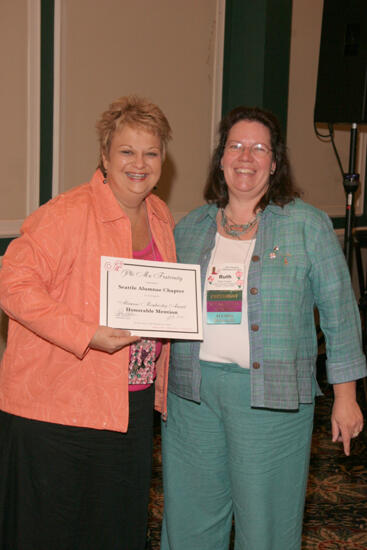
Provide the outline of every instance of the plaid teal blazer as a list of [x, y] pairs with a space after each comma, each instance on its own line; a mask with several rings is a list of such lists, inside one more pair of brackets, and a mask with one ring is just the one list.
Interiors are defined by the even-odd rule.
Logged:
[[[367, 376], [366, 364], [361, 345], [360, 318], [345, 259], [329, 218], [325, 213], [297, 199], [282, 208], [273, 204], [268, 205], [261, 216], [254, 250], [248, 274], [248, 323], [249, 329], [252, 406], [277, 409], [297, 409], [300, 403], [310, 403], [312, 399], [312, 378], [316, 375], [317, 341], [314, 318], [314, 306], [318, 308], [321, 326], [326, 340], [328, 381], [332, 384], [355, 380]], [[203, 293], [207, 267], [215, 240], [217, 207], [213, 205], [206, 205], [195, 210], [180, 221], [175, 230], [178, 262], [200, 264]], [[199, 342], [178, 340], [173, 343], [169, 379], [169, 390], [183, 397], [200, 403], [200, 385]]]

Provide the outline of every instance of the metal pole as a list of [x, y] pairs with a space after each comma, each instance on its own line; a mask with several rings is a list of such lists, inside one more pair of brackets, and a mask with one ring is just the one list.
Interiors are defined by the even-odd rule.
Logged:
[[355, 173], [355, 167], [357, 143], [357, 135], [358, 131], [357, 127], [357, 123], [353, 123], [351, 130], [349, 161], [349, 170], [347, 174], [344, 174], [344, 179], [343, 183], [346, 194], [346, 214], [344, 240], [344, 252], [350, 271], [352, 268], [352, 262], [353, 242], [352, 235], [354, 212], [354, 197], [359, 185], [359, 175]]

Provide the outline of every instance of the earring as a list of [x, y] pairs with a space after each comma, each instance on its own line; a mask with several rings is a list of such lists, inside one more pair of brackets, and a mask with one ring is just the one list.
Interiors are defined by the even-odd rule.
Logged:
[[270, 175], [274, 175], [275, 171], [273, 168], [270, 172]]

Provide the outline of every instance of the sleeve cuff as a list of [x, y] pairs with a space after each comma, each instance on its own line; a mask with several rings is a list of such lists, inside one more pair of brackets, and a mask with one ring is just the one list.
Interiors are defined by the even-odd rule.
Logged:
[[[353, 381], [363, 378], [367, 376], [366, 361], [365, 356], [361, 354], [361, 356], [352, 361], [349, 360], [345, 362], [341, 363], [334, 363], [326, 362], [327, 375], [327, 379], [330, 384], [335, 384]], [[346, 368], [346, 363], [348, 364], [348, 368]]]

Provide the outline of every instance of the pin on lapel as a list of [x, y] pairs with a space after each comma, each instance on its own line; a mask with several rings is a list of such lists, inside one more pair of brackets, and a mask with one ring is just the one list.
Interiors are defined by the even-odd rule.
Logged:
[[[279, 251], [279, 246], [275, 246], [272, 251], [272, 252], [269, 253], [269, 258], [271, 259], [275, 259], [277, 258], [277, 254]], [[284, 264], [288, 264], [288, 258], [292, 256], [291, 255], [287, 253], [284, 255], [280, 255], [281, 258], [282, 256], [284, 263]]]
[[273, 249], [273, 250], [269, 255], [270, 259], [275, 259], [277, 256], [277, 252], [279, 251], [279, 247], [277, 246], [276, 245]]

